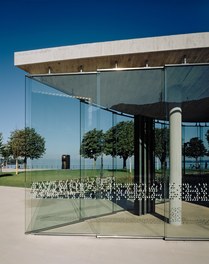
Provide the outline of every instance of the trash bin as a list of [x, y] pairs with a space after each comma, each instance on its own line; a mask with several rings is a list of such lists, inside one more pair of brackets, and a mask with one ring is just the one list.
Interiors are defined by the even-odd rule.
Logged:
[[62, 155], [62, 169], [70, 169], [70, 155]]

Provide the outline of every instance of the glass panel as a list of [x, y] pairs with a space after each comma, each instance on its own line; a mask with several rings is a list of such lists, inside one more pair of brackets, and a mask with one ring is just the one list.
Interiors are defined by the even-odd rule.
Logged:
[[156, 120], [155, 125], [155, 146], [154, 150], [155, 154], [155, 181], [154, 185], [155, 189], [155, 211], [156, 217], [162, 221], [163, 221], [163, 226], [161, 225], [160, 227], [161, 235], [163, 234], [164, 237], [164, 227], [165, 225], [168, 221], [168, 216], [166, 213], [166, 207], [169, 200], [169, 123], [165, 121], [160, 120]]
[[110, 170], [109, 171], [111, 163], [109, 162], [112, 160], [104, 155], [104, 134], [106, 129], [110, 127], [111, 121], [111, 113], [103, 110], [99, 107], [87, 104], [82, 103], [81, 108], [82, 106], [81, 131], [81, 157], [81, 179], [82, 183], [86, 186], [85, 191], [85, 197], [81, 201], [81, 214], [83, 219], [92, 229], [97, 235], [99, 231], [99, 227], [97, 223], [98, 217], [106, 215], [112, 213], [112, 203], [106, 197], [107, 193], [105, 188], [111, 188], [112, 180], [112, 174]]
[[110, 108], [119, 112], [134, 115], [139, 115], [151, 117], [159, 119], [165, 119], [165, 110], [162, 103], [164, 100], [164, 69], [152, 69], [150, 68], [148, 69], [120, 71], [102, 72], [100, 74], [101, 84], [100, 99], [100, 103], [103, 107]]
[[[154, 118], [165, 119], [164, 98], [164, 74], [163, 69], [144, 70], [101, 72], [94, 74], [85, 74], [34, 76], [27, 80], [27, 99], [29, 106], [27, 113], [27, 125], [36, 129], [46, 139], [46, 152], [43, 158], [36, 161], [30, 161], [28, 165], [31, 170], [27, 172], [26, 180], [28, 184], [29, 205], [27, 209], [29, 213], [28, 221], [29, 225], [28, 231], [35, 231], [44, 230], [48, 233], [81, 234], [91, 234], [113, 236], [141, 236], [162, 237], [164, 228], [164, 217], [163, 213], [164, 201], [164, 176], [165, 168], [155, 166], [155, 133]], [[70, 170], [64, 167], [67, 161], [60, 160], [64, 157], [70, 157]]]
[[[32, 183], [30, 171], [28, 170], [26, 170], [25, 185], [25, 231], [27, 232], [31, 232], [32, 230], [33, 223], [34, 219], [31, 217], [33, 216], [36, 209], [37, 206], [38, 208], [38, 201], [32, 201], [31, 190]], [[31, 105], [32, 87], [32, 83], [31, 79], [27, 78], [25, 78], [25, 91], [26, 101], [25, 112], [26, 122], [26, 126], [30, 127], [31, 121], [31, 114], [32, 110]]]
[[79, 99], [90, 103], [94, 103], [96, 104], [98, 100], [97, 87], [97, 74], [95, 73], [88, 74], [86, 73], [82, 73], [78, 74], [58, 75], [51, 75], [35, 76], [32, 78], [55, 89], [60, 91], [64, 94], [70, 95], [73, 98]]
[[[122, 129], [126, 129], [125, 128], [133, 131], [133, 118], [128, 117], [114, 113], [109, 113], [110, 117], [112, 122], [104, 129], [104, 158], [108, 163], [108, 170], [104, 170], [107, 176], [103, 175], [103, 180], [101, 183], [102, 195], [101, 197], [103, 202], [110, 211], [93, 221], [95, 227], [98, 231], [98, 235], [103, 236], [126, 235], [131, 235], [130, 228], [127, 229], [124, 225], [124, 218], [126, 222], [126, 211], [133, 211], [133, 203], [128, 196], [127, 192], [130, 187], [128, 186], [133, 186], [133, 164], [131, 164], [131, 157], [133, 161], [133, 153], [132, 153], [130, 158], [124, 156], [124, 157], [119, 155], [120, 148], [125, 146], [120, 145], [120, 141], [124, 140], [124, 136], [126, 136], [127, 141], [129, 136], [132, 141], [132, 146], [131, 147], [133, 152], [133, 133], [129, 135], [122, 135]], [[104, 126], [103, 127], [107, 124], [104, 119], [101, 119]], [[119, 133], [121, 138], [119, 140]], [[128, 145], [126, 145], [128, 151]]]
[[[114, 128], [115, 137], [121, 142], [121, 145], [116, 144], [113, 137], [112, 148], [116, 153], [113, 159], [114, 177], [114, 190], [113, 203], [114, 213], [97, 219], [97, 227], [99, 225], [99, 235], [104, 236], [113, 236], [150, 237], [164, 237], [164, 170], [161, 171], [162, 175], [159, 181], [155, 181], [154, 148], [154, 124], [153, 117], [165, 119], [165, 111], [162, 104], [164, 98], [164, 77], [162, 69], [151, 69], [146, 71], [142, 70], [105, 72], [100, 72], [100, 105], [132, 116], [128, 117], [117, 113], [113, 114], [113, 121], [112, 128]], [[132, 141], [133, 153], [126, 161], [126, 169], [123, 163], [122, 155], [119, 154], [123, 143], [119, 140], [124, 137], [120, 129], [122, 124], [128, 124], [130, 123], [132, 127]], [[128, 141], [130, 134], [128, 131], [124, 141]], [[139, 153], [137, 157], [134, 157], [134, 153], [138, 149]], [[136, 170], [136, 166], [140, 167], [138, 176]], [[139, 131], [134, 128], [139, 125]], [[140, 164], [135, 166], [134, 161]], [[140, 117], [134, 119], [133, 115]], [[134, 140], [139, 140], [138, 145]], [[144, 118], [139, 118], [142, 116], [147, 116]], [[115, 149], [116, 145], [118, 149]]]
[[47, 86], [28, 77], [26, 83], [27, 109], [26, 118], [26, 126], [33, 128], [45, 139], [45, 145], [46, 151], [41, 159], [28, 160], [26, 178], [26, 217], [26, 232], [35, 231], [47, 230], [56, 226], [61, 226], [79, 220], [79, 214], [77, 214], [77, 202], [69, 199], [73, 194], [70, 188], [72, 181], [78, 177], [80, 177], [79, 162], [80, 135], [79, 131], [80, 123], [80, 105], [79, 101], [73, 98], [68, 95]]
[[[103, 71], [91, 74], [79, 73], [81, 74], [34, 76], [26, 79], [26, 125], [45, 138], [46, 152], [43, 157], [37, 160], [29, 160], [27, 164], [26, 183], [26, 232], [44, 231], [48, 233], [79, 234], [91, 234], [105, 236], [165, 237], [169, 239], [209, 239], [208, 224], [208, 143], [209, 65], [183, 65], [155, 69], [128, 70], [120, 71]], [[130, 131], [133, 131], [133, 153], [128, 152]], [[133, 126], [124, 136], [125, 128], [121, 129], [122, 124]], [[122, 148], [121, 138], [126, 141], [126, 147]]]
[[[208, 186], [209, 182], [208, 167], [208, 142], [207, 138], [208, 122], [209, 84], [209, 65], [183, 65], [181, 66], [166, 67], [166, 84], [167, 100], [169, 104], [167, 104], [167, 109], [171, 116], [173, 109], [180, 114], [183, 122], [182, 128], [179, 134], [180, 139], [182, 134], [182, 139], [180, 143], [172, 141], [175, 137], [174, 132], [176, 133], [172, 126], [175, 124], [175, 128], [179, 125], [178, 113], [172, 122], [170, 116], [170, 131], [171, 135], [170, 154], [170, 170], [173, 164], [177, 169], [181, 165], [182, 171], [173, 175], [170, 172], [169, 201], [166, 205], [166, 215], [169, 219], [165, 229], [165, 237], [169, 239], [209, 239], [209, 203]], [[177, 144], [180, 144], [180, 154], [182, 157], [180, 162], [172, 159], [171, 151], [175, 150]], [[180, 164], [182, 160], [182, 165]]]

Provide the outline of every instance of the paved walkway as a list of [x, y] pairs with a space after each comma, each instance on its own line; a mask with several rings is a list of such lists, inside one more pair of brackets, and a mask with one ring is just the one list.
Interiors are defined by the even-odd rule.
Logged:
[[167, 264], [182, 263], [187, 264], [203, 264], [208, 263], [209, 255], [209, 242], [204, 242], [196, 241], [186, 242], [166, 241], [155, 239], [108, 239], [110, 238], [97, 239], [93, 237], [67, 236], [50, 236], [24, 235], [24, 228], [25, 216], [24, 209], [24, 189], [20, 188], [0, 187], [0, 264], [26, 264], [44, 264], [48, 263], [53, 264], [63, 264], [67, 263], [80, 264], [84, 263], [97, 264], [108, 264], [117, 263], [121, 264], [125, 263], [150, 264], [156, 263]]

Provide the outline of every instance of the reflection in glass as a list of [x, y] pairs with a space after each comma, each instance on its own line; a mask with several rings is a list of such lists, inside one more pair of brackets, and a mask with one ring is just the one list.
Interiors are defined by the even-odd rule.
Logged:
[[[181, 225], [170, 224], [170, 218], [168, 222], [165, 226], [165, 237], [169, 239], [204, 239], [209, 237], [208, 228], [208, 204], [208, 193], [207, 188], [208, 184], [207, 163], [208, 158], [207, 156], [208, 148], [207, 135], [206, 137], [208, 124], [207, 121], [208, 111], [206, 105], [208, 102], [208, 74], [209, 70], [208, 65], [184, 65], [186, 66], [168, 67], [166, 69], [166, 83], [167, 99], [169, 103], [167, 106], [168, 112], [174, 107], [179, 107], [182, 112], [182, 140], [181, 144], [182, 162], [182, 173], [181, 184], [177, 187], [181, 194], [180, 198], [181, 212], [175, 212], [176, 217], [181, 217]], [[165, 214], [168, 215], [171, 210], [171, 202], [175, 199], [176, 191], [174, 185], [169, 185], [169, 197], [170, 203], [167, 203], [165, 207]]]
[[[209, 141], [208, 113], [209, 93], [209, 65], [180, 65], [155, 68], [115, 71], [100, 71], [93, 73], [33, 76], [26, 77], [26, 126], [32, 127], [46, 139], [46, 152], [42, 159], [29, 161], [26, 176], [26, 231], [54, 234], [85, 234], [99, 236], [152, 237], [163, 237], [167, 239], [209, 239], [208, 218], [208, 175], [209, 161], [208, 157]], [[69, 167], [62, 167], [62, 156], [69, 157]]]

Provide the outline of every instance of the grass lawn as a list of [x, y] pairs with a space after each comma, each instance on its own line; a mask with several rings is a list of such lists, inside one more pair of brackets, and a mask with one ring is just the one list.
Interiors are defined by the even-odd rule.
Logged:
[[[81, 170], [41, 170], [35, 171], [22, 172], [18, 172], [20, 173], [17, 175], [13, 172], [0, 172], [0, 186], [6, 186], [21, 187], [30, 186], [32, 182], [49, 181], [77, 179], [89, 177], [90, 178], [95, 177], [100, 177], [100, 171], [98, 170], [85, 170], [81, 172], [79, 171]], [[112, 176], [116, 177], [118, 183], [127, 182], [128, 182], [132, 181], [133, 175], [131, 175], [127, 172], [122, 170], [118, 171], [104, 170], [102, 176], [105, 177], [112, 177]], [[24, 180], [27, 179], [27, 181]], [[81, 175], [79, 174], [82, 173]]]
[[9, 172], [5, 173], [4, 172], [0, 172], [0, 186], [6, 186], [21, 187], [25, 187], [25, 173], [22, 172], [17, 175], [15, 175], [15, 171], [13, 174], [13, 172]]

